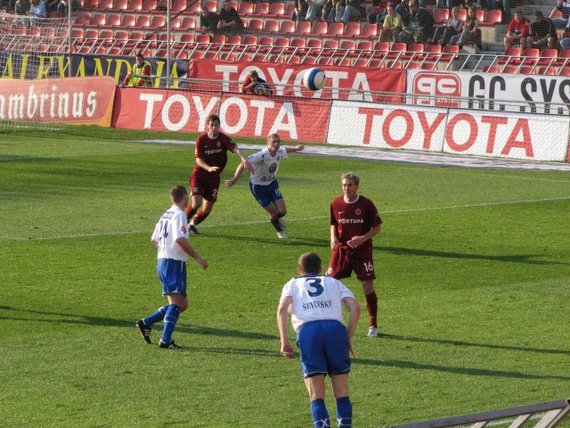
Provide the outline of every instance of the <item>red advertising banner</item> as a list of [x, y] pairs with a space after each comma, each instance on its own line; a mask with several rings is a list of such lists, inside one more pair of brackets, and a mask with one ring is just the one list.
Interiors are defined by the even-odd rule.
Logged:
[[[240, 88], [248, 73], [253, 70], [257, 71], [260, 76], [272, 86], [276, 95], [302, 97], [314, 99], [327, 98], [356, 101], [383, 102], [403, 102], [401, 95], [405, 94], [406, 76], [406, 70], [377, 69], [362, 67], [351, 67], [317, 66], [325, 72], [326, 78], [325, 87], [320, 91], [313, 92], [303, 87], [302, 82], [304, 71], [314, 66], [285, 64], [213, 61], [215, 60], [201, 61], [190, 60], [188, 78], [219, 80], [221, 84], [219, 90], [227, 92], [240, 92]], [[399, 94], [391, 97], [380, 96], [379, 92]]]
[[112, 125], [117, 128], [146, 129], [181, 132], [205, 132], [207, 117], [212, 114], [219, 114], [221, 121], [221, 130], [229, 134], [246, 137], [263, 138], [272, 133], [279, 133], [284, 140], [295, 140], [307, 142], [325, 142], [330, 112], [330, 100], [321, 100], [272, 96], [267, 97], [251, 95], [219, 94], [158, 90], [139, 88], [118, 88], [116, 97]]
[[116, 86], [114, 79], [107, 77], [89, 77], [86, 78], [48, 79], [36, 80], [8, 80], [0, 79], [0, 119], [4, 120], [46, 122], [73, 124], [94, 124], [106, 127], [110, 126], [113, 109], [113, 103]]

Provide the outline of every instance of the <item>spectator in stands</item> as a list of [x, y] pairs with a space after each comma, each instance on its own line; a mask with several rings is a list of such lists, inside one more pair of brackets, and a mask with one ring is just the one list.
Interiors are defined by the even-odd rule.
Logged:
[[470, 7], [468, 10], [467, 17], [464, 24], [460, 34], [452, 36], [449, 43], [453, 45], [458, 45], [461, 49], [466, 43], [471, 43], [480, 44], [481, 38], [481, 33], [479, 29], [479, 22], [476, 17], [476, 11], [475, 7]]
[[386, 9], [388, 14], [383, 18], [382, 28], [380, 32], [379, 39], [381, 41], [390, 41], [392, 42], [398, 39], [398, 35], [402, 28], [402, 21], [401, 16], [396, 13], [395, 9], [393, 4], [389, 3]]
[[200, 12], [200, 25], [202, 30], [206, 32], [216, 32], [218, 27], [219, 18], [217, 14], [209, 10], [206, 4], [202, 4]]
[[[54, 0], [52, 1], [48, 1], [47, 9], [51, 12], [57, 12], [61, 16], [67, 15], [67, 8], [68, 0]], [[73, 11], [79, 8], [80, 4], [77, 0], [73, 0], [71, 3]]]
[[[563, 0], [557, 0], [557, 7], [550, 12], [549, 17], [556, 28], [565, 28], [569, 25], [570, 9], [570, 2]], [[555, 17], [558, 11], [560, 11], [562, 15], [561, 17]]]
[[296, 4], [295, 10], [293, 12], [291, 18], [292, 21], [302, 21], [306, 15], [307, 14], [308, 6], [309, 6], [305, 0], [296, 0], [295, 4]]
[[361, 4], [360, 0], [346, 0], [347, 3], [346, 6], [340, 6], [337, 8], [337, 12], [335, 20], [337, 22], [342, 22], [346, 25], [349, 21], [354, 20], [359, 20], [361, 13]]
[[388, 2], [384, 4], [384, 0], [373, 0], [372, 6], [367, 9], [367, 22], [372, 23], [382, 24], [385, 16], [387, 15], [387, 9], [388, 4], [393, 2]]
[[566, 37], [564, 36], [563, 36], [560, 42], [561, 48], [565, 50], [570, 50], [570, 35]]
[[452, 36], [460, 34], [463, 28], [464, 22], [460, 18], [459, 14], [460, 12], [459, 7], [456, 6], [451, 9], [451, 17], [448, 21], [446, 25], [438, 25], [435, 29], [433, 38], [431, 43], [444, 45], [448, 44]]
[[26, 15], [30, 8], [31, 4], [29, 0], [17, 0], [14, 4], [14, 8], [17, 15]]
[[534, 11], [534, 22], [531, 23], [529, 29], [529, 33], [526, 39], [526, 44], [528, 48], [535, 48], [542, 49], [547, 47], [550, 48], [555, 48], [557, 45], [557, 36], [556, 29], [550, 19], [544, 17], [542, 12], [538, 10]]
[[42, 20], [47, 18], [47, 13], [45, 0], [31, 0], [30, 8], [28, 12], [29, 20], [29, 25], [32, 26], [38, 21], [36, 20]]
[[241, 92], [245, 94], [249, 94], [262, 95], [266, 96], [272, 94], [271, 88], [267, 82], [259, 76], [257, 71], [253, 70], [248, 75], [244, 81], [242, 85]]
[[409, 7], [409, 0], [401, 0], [395, 7], [395, 12], [401, 17], [403, 26], [404, 27], [409, 25], [411, 17], [411, 15]]
[[223, 0], [222, 5], [222, 9], [219, 14], [218, 31], [225, 34], [236, 34], [241, 32], [244, 30], [244, 26], [243, 22], [239, 16], [237, 10], [230, 5], [230, 0]]
[[417, 0], [409, 0], [409, 6], [411, 14], [409, 25], [405, 25], [398, 36], [398, 40], [407, 44], [416, 42], [417, 43], [424, 43], [432, 38], [433, 34], [433, 30], [434, 20], [431, 14], [426, 10], [420, 7]]
[[326, 17], [327, 23], [332, 23], [336, 21], [336, 16], [340, 13], [340, 16], [342, 16], [342, 12], [339, 11], [340, 7], [344, 9], [346, 5], [345, 0], [328, 0], [325, 4], [323, 8], [323, 17]]
[[504, 38], [504, 43], [505, 49], [519, 45], [523, 50], [526, 46], [526, 38], [528, 34], [530, 21], [524, 17], [521, 10], [515, 11], [513, 20], [509, 24], [507, 30], [506, 36]]
[[305, 20], [309, 21], [313, 24], [316, 20], [318, 16], [322, 15], [323, 5], [324, 7], [325, 1], [326, 0], [306, 0], [306, 1], [308, 5], [307, 14], [306, 12]]
[[151, 85], [150, 77], [152, 70], [151, 63], [144, 58], [143, 53], [138, 53], [136, 56], [136, 63], [132, 67], [131, 71], [126, 75], [123, 82], [120, 86], [135, 87], [150, 87]]

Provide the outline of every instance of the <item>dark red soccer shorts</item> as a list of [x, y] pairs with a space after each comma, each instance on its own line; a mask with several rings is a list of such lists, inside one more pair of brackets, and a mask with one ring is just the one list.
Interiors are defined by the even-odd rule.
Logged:
[[213, 202], [217, 202], [218, 193], [220, 182], [220, 175], [214, 174], [198, 174], [194, 172], [190, 178], [190, 195], [197, 195], [201, 196], [208, 201]]
[[374, 268], [372, 254], [372, 246], [360, 247], [357, 252], [343, 245], [340, 245], [333, 249], [327, 272], [328, 275], [336, 279], [340, 279], [350, 277], [352, 272], [354, 271], [358, 280], [363, 281], [376, 279]]

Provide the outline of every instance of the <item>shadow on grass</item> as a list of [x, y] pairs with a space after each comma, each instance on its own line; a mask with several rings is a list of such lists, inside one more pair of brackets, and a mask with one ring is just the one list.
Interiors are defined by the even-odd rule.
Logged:
[[[135, 320], [125, 320], [74, 314], [16, 308], [9, 306], [0, 306], [0, 311], [7, 311], [20, 312], [26, 314], [48, 315], [54, 317], [59, 317], [59, 319], [42, 319], [20, 316], [7, 316], [0, 314], [0, 320], [4, 319], [9, 320], [69, 324], [80, 324], [98, 326], [121, 327], [126, 327], [131, 328], [135, 331]], [[232, 337], [256, 340], [278, 340], [279, 336], [260, 333], [229, 329], [224, 329], [199, 326], [188, 326], [179, 324], [175, 327], [177, 332], [193, 334], [209, 335], [223, 337]]]
[[246, 236], [229, 235], [224, 233], [219, 233], [208, 231], [203, 235], [214, 238], [219, 238], [237, 241], [243, 241], [260, 243], [281, 245], [311, 247], [321, 247], [330, 248], [330, 241], [325, 239], [313, 238], [305, 238], [290, 237], [290, 239], [285, 240], [281, 240], [276, 237], [274, 230], [268, 227], [268, 238], [257, 238]]
[[354, 364], [388, 367], [392, 367], [402, 369], [429, 370], [462, 375], [475, 376], [482, 376], [512, 378], [535, 380], [559, 380], [570, 381], [570, 376], [540, 375], [528, 374], [519, 372], [498, 370], [461, 367], [453, 367], [431, 364], [424, 364], [411, 361], [399, 360], [380, 360], [356, 358], [352, 360]]
[[570, 263], [545, 261], [541, 260], [532, 260], [536, 257], [541, 257], [543, 256], [538, 254], [516, 255], [485, 255], [468, 253], [452, 252], [439, 251], [397, 247], [373, 246], [376, 251], [391, 253], [397, 255], [408, 255], [431, 257], [447, 258], [452, 259], [460, 259], [483, 260], [512, 263], [518, 263], [536, 265], [570, 265]]
[[407, 341], [411, 342], [430, 343], [468, 347], [476, 347], [492, 349], [518, 351], [539, 353], [546, 354], [557, 354], [570, 356], [570, 350], [556, 349], [547, 349], [527, 347], [507, 345], [499, 345], [479, 343], [468, 342], [456, 340], [424, 338], [418, 337], [407, 336], [388, 334], [383, 333], [381, 336], [383, 339]]

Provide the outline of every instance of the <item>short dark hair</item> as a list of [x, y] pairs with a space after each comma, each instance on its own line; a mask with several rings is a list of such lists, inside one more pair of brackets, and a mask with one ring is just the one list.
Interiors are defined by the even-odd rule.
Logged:
[[212, 115], [208, 116], [206, 123], [208, 124], [212, 122], [217, 121], [219, 123], [221, 123], [220, 118], [219, 116], [215, 114], [210, 114]]
[[171, 188], [169, 193], [171, 199], [173, 203], [177, 203], [181, 201], [184, 196], [188, 194], [187, 190], [184, 186], [180, 185], [172, 188]]
[[321, 259], [317, 254], [312, 252], [308, 252], [301, 255], [298, 260], [298, 266], [303, 273], [308, 274], [313, 274], [320, 273], [321, 269]]
[[534, 12], [534, 16], [537, 17], [543, 17], [543, 13], [539, 10], [537, 10]]

